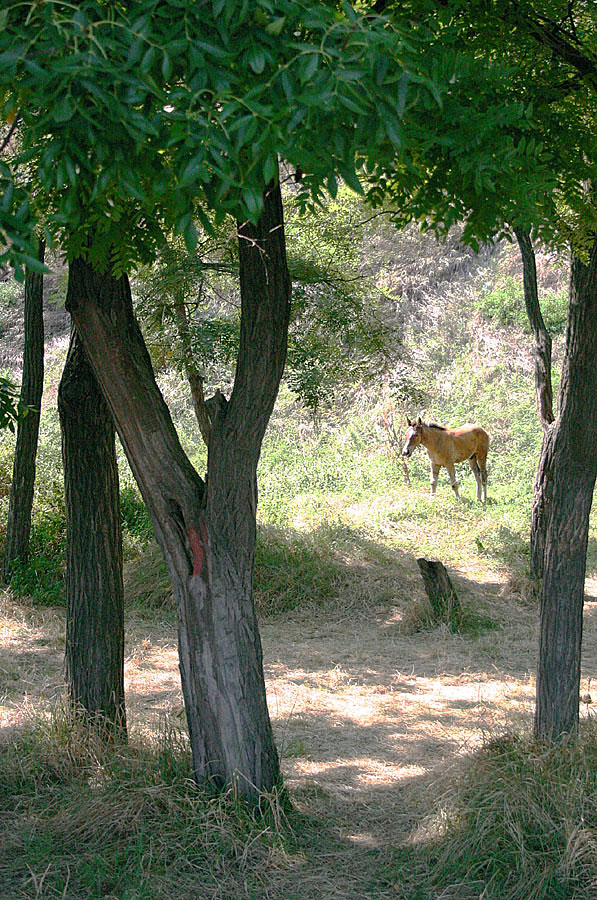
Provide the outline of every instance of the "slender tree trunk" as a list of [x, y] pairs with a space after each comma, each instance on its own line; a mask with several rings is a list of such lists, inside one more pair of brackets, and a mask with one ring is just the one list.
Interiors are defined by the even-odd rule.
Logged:
[[[3, 572], [6, 581], [10, 581], [14, 560], [23, 564], [27, 562], [28, 556], [35, 477], [41, 401], [43, 389], [44, 360], [43, 285], [43, 275], [27, 270], [25, 282], [24, 320], [24, 349], [21, 400], [28, 408], [28, 412], [17, 424], [17, 435], [10, 495], [4, 557]], [[38, 260], [44, 261], [44, 241], [39, 241]]]
[[523, 229], [516, 228], [515, 233], [520, 248], [523, 266], [524, 299], [528, 318], [534, 336], [535, 380], [537, 409], [540, 423], [545, 432], [554, 421], [551, 365], [552, 361], [552, 341], [544, 322], [539, 305], [535, 253], [529, 233]]
[[549, 463], [551, 494], [551, 510], [547, 523], [541, 608], [541, 623], [535, 723], [535, 734], [540, 739], [553, 740], [576, 729], [578, 722], [583, 605], [589, 519], [597, 470], [597, 236], [591, 248], [588, 265], [573, 256], [570, 283], [570, 304], [566, 340], [566, 350], [558, 403], [559, 413], [549, 441]]
[[543, 577], [543, 560], [547, 527], [551, 505], [551, 484], [552, 474], [550, 430], [554, 421], [552, 377], [551, 373], [552, 351], [552, 341], [544, 322], [539, 306], [535, 255], [529, 233], [523, 229], [515, 229], [515, 234], [520, 248], [523, 265], [524, 299], [528, 318], [534, 335], [535, 383], [537, 410], [540, 423], [543, 430], [543, 443], [535, 482], [531, 521], [530, 540], [530, 571], [532, 577], [539, 578]]
[[58, 405], [61, 425], [67, 523], [65, 584], [67, 607], [65, 663], [68, 692], [76, 713], [80, 712], [102, 730], [107, 738], [126, 739], [126, 723], [124, 689], [124, 603], [118, 469], [116, 460], [114, 424], [110, 411], [102, 395], [79, 338], [73, 327], [69, 350], [58, 393]]
[[234, 388], [230, 400], [212, 420], [208, 459], [208, 487], [197, 474], [181, 448], [168, 411], [154, 379], [149, 357], [133, 313], [128, 279], [99, 273], [81, 259], [73, 262], [66, 301], [113, 415], [125, 450], [149, 512], [170, 573], [178, 609], [180, 670], [196, 779], [199, 784], [233, 784], [239, 793], [255, 803], [260, 791], [271, 789], [279, 780], [279, 762], [267, 709], [261, 647], [252, 596], [252, 577], [256, 524], [255, 474], [263, 435], [276, 397], [284, 365], [289, 314], [290, 285], [286, 261], [280, 188], [276, 183], [267, 193], [259, 225], [239, 228], [241, 251], [241, 340]]
[[195, 414], [203, 440], [208, 447], [211, 429], [209, 416], [207, 411], [203, 389], [203, 379], [196, 366], [193, 358], [191, 336], [186, 308], [183, 298], [179, 295], [174, 298], [174, 307], [180, 341], [181, 340], [183, 364], [190, 389], [193, 406]]

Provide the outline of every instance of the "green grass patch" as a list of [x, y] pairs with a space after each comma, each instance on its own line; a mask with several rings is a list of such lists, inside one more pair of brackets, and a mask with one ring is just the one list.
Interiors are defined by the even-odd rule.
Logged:
[[[331, 612], [380, 603], [396, 598], [403, 570], [403, 559], [364, 533], [344, 525], [323, 525], [308, 532], [274, 526], [260, 526], [255, 554], [254, 585], [255, 603], [259, 614], [274, 617], [294, 609], [325, 609]], [[172, 605], [172, 589], [166, 566], [159, 548], [152, 542], [138, 559], [130, 561], [125, 568], [125, 589], [128, 602], [149, 608], [159, 608]]]
[[136, 558], [154, 537], [153, 528], [149, 515], [138, 489], [134, 483], [126, 481], [120, 487], [120, 508], [124, 559]]

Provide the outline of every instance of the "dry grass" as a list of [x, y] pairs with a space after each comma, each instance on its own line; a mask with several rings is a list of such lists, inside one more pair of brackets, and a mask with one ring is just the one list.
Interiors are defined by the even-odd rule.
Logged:
[[593, 900], [597, 894], [597, 730], [592, 721], [585, 724], [579, 739], [548, 747], [511, 734], [492, 741], [470, 757], [454, 766], [446, 783], [433, 786], [433, 812], [412, 834], [409, 846], [399, 853], [410, 868], [398, 894], [399, 898], [426, 897], [483, 898], [487, 900], [556, 900], [562, 898]]
[[[498, 628], [473, 635], [451, 633], [445, 626], [409, 635], [404, 624], [411, 606], [421, 602], [423, 594], [414, 560], [402, 554], [379, 553], [365, 538], [350, 549], [345, 531], [330, 536], [335, 555], [328, 585], [334, 596], [329, 606], [306, 598], [284, 614], [263, 617], [261, 626], [269, 704], [287, 786], [296, 809], [287, 823], [252, 823], [230, 798], [209, 802], [191, 788], [177, 660], [175, 623], [168, 603], [145, 610], [137, 603], [128, 610], [125, 676], [131, 745], [110, 760], [63, 727], [57, 705], [62, 683], [62, 613], [31, 608], [2, 593], [0, 642], [0, 721], [5, 726], [0, 762], [5, 829], [0, 878], [1, 899], [71, 897], [167, 900], [174, 898], [299, 900], [405, 900], [479, 897], [491, 881], [487, 873], [455, 871], [440, 884], [437, 866], [449, 851], [451, 826], [438, 831], [437, 821], [461, 821], [458, 802], [444, 797], [449, 767], [503, 733], [528, 729], [533, 709], [537, 610], [510, 591], [504, 574], [484, 567], [474, 580], [472, 567], [450, 573], [457, 591], [474, 612], [492, 618]], [[570, 838], [556, 866], [572, 866], [578, 858], [585, 872], [593, 831], [571, 812]], [[597, 670], [597, 600], [590, 594], [586, 607], [583, 691]], [[473, 783], [481, 757], [473, 759], [469, 783]], [[385, 602], [372, 600], [382, 584]], [[276, 565], [277, 551], [261, 564]], [[593, 709], [587, 704], [581, 714], [590, 718]], [[419, 871], [418, 882], [405, 874]], [[553, 894], [572, 900], [576, 894]]]

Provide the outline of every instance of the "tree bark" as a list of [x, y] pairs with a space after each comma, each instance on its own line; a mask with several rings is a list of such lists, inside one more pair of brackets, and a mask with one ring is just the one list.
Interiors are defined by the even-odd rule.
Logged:
[[[25, 281], [24, 322], [24, 347], [21, 401], [27, 408], [27, 414], [17, 422], [17, 437], [15, 450], [6, 535], [3, 570], [5, 580], [10, 582], [14, 561], [25, 564], [28, 558], [36, 464], [41, 402], [43, 388], [44, 364], [43, 279], [43, 274], [27, 270]], [[43, 263], [45, 246], [40, 239], [37, 258]]]
[[573, 256], [571, 270], [570, 304], [566, 337], [566, 348], [558, 404], [559, 413], [549, 441], [548, 468], [550, 473], [551, 499], [546, 534], [541, 610], [540, 642], [536, 694], [535, 735], [540, 739], [552, 741], [576, 728], [578, 723], [583, 604], [589, 519], [597, 470], [597, 342], [597, 237], [594, 237], [587, 264]]
[[523, 266], [524, 297], [527, 314], [534, 336], [535, 383], [537, 411], [540, 423], [543, 430], [543, 444], [535, 482], [531, 521], [530, 540], [530, 576], [540, 579], [543, 575], [543, 561], [546, 532], [551, 500], [551, 482], [552, 476], [550, 430], [554, 421], [551, 367], [552, 357], [552, 341], [544, 322], [539, 305], [535, 256], [529, 233], [521, 228], [515, 228], [515, 234], [520, 248]]
[[218, 788], [229, 783], [246, 799], [258, 803], [259, 792], [273, 788], [279, 780], [279, 762], [266, 703], [261, 646], [253, 603], [252, 579], [256, 524], [255, 476], [261, 443], [275, 400], [285, 361], [290, 301], [290, 285], [285, 250], [280, 187], [276, 184], [266, 192], [263, 212], [257, 226], [239, 226], [241, 253], [241, 339], [234, 387], [230, 400], [211, 421], [207, 486], [197, 474], [181, 448], [168, 411], [154, 379], [149, 356], [133, 314], [128, 278], [97, 273], [85, 260], [73, 261], [66, 302], [112, 412], [119, 435], [144, 499], [169, 570], [178, 609], [180, 670], [196, 781]]
[[542, 580], [544, 573], [544, 561], [549, 519], [553, 506], [554, 463], [553, 458], [555, 432], [553, 428], [544, 432], [540, 455], [534, 483], [530, 533], [530, 555], [529, 566], [531, 578]]
[[124, 687], [124, 601], [118, 469], [115, 448], [115, 433], [113, 420], [76, 332], [73, 328], [67, 359], [58, 392], [58, 405], [61, 425], [67, 525], [65, 586], [67, 606], [65, 664], [68, 692], [74, 710], [100, 729], [106, 738], [119, 740], [127, 738]]
[[420, 570], [426, 592], [430, 602], [435, 621], [444, 622], [450, 626], [456, 626], [462, 623], [462, 607], [445, 566], [440, 561], [418, 558], [417, 563]]

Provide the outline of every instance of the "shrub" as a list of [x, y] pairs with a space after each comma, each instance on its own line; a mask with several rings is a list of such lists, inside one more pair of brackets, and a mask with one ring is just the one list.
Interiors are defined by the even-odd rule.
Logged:
[[[531, 331], [525, 307], [523, 285], [519, 279], [507, 276], [497, 288], [481, 296], [476, 303], [477, 308], [486, 319], [501, 327], [510, 327], [515, 326], [527, 332]], [[562, 290], [555, 295], [552, 290], [540, 293], [539, 300], [542, 314], [547, 330], [554, 335], [561, 335], [565, 328], [567, 316], [568, 296], [567, 291]]]

